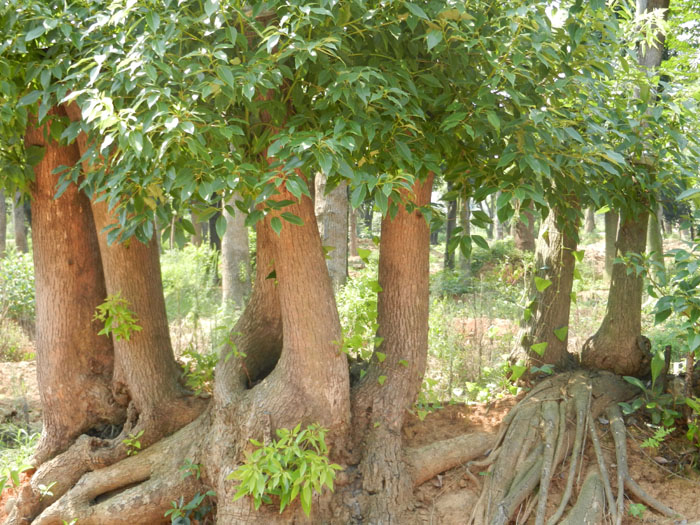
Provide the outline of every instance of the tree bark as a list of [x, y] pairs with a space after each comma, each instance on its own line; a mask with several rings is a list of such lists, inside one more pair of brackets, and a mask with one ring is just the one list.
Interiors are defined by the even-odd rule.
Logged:
[[594, 232], [596, 228], [595, 219], [595, 210], [592, 206], [586, 209], [585, 223], [584, 232], [589, 234]]
[[[454, 269], [455, 257], [455, 251], [449, 249], [449, 247], [453, 232], [456, 227], [457, 213], [457, 200], [450, 200], [447, 205], [446, 230], [444, 260], [444, 269]], [[452, 191], [453, 186], [451, 182], [447, 182], [447, 192]]]
[[[409, 212], [400, 204], [395, 218], [385, 217], [382, 222], [379, 271], [378, 321], [379, 325], [378, 336], [383, 338], [372, 359], [368, 373], [356, 389], [353, 409], [355, 438], [356, 442], [364, 442], [363, 453], [359, 468], [363, 478], [363, 488], [371, 494], [368, 512], [368, 523], [400, 523], [401, 516], [411, 495], [411, 484], [403, 463], [401, 445], [401, 430], [406, 410], [413, 404], [420, 388], [426, 365], [428, 341], [429, 273], [429, 228], [424, 217], [417, 211]], [[411, 198], [418, 206], [430, 203], [433, 174], [425, 182], [415, 182]]]
[[352, 209], [350, 213], [350, 230], [349, 234], [350, 242], [350, 256], [354, 257], [358, 257], [358, 245], [357, 222], [357, 210]]
[[195, 213], [191, 213], [191, 221], [195, 232], [192, 236], [191, 241], [194, 246], [201, 246], [203, 238], [202, 229], [203, 231], [202, 225]]
[[[613, 264], [612, 274], [605, 316], [597, 332], [585, 343], [581, 357], [583, 366], [611, 371], [617, 374], [637, 376], [646, 374], [650, 361], [649, 357], [648, 340], [641, 336], [641, 313], [643, 284], [644, 276], [633, 271], [629, 275], [627, 265], [623, 263]], [[619, 254], [625, 256], [629, 253], [643, 254], [645, 250], [648, 218], [648, 211], [638, 211], [634, 217], [623, 217], [619, 230], [616, 246]]]
[[536, 247], [534, 233], [534, 217], [529, 208], [521, 212], [525, 216], [527, 223], [523, 221], [518, 217], [514, 217], [512, 224], [511, 233], [514, 239], [515, 246], [522, 251], [534, 252]]
[[226, 230], [222, 239], [222, 298], [224, 306], [231, 304], [241, 307], [250, 293], [251, 287], [251, 275], [248, 234], [248, 229], [245, 224], [245, 217], [241, 211], [235, 209], [234, 196], [226, 204], [235, 210], [235, 214], [231, 215], [225, 208], [223, 212], [226, 222]]
[[[36, 351], [37, 371], [42, 408], [43, 430], [33, 461], [39, 465], [67, 449], [77, 436], [90, 430], [100, 432], [106, 425], [121, 425], [125, 416], [125, 407], [116, 403], [111, 392], [114, 353], [111, 340], [97, 334], [99, 327], [92, 320], [96, 307], [104, 301], [106, 291], [96, 232], [88, 198], [72, 183], [58, 199], [54, 198], [59, 175], [52, 172], [59, 166], [73, 166], [79, 161], [80, 155], [77, 145], [63, 146], [44, 138], [44, 129], [29, 124], [25, 138], [25, 145], [45, 147], [44, 158], [34, 167], [35, 181], [32, 186], [33, 210], [33, 248], [36, 294]], [[49, 112], [54, 115], [66, 115], [60, 109]]]
[[[657, 214], [650, 214], [647, 235], [647, 250], [654, 262], [659, 265], [658, 270], [665, 269], [664, 256], [663, 237], [661, 231], [661, 217]], [[660, 207], [656, 208], [660, 211]]]
[[28, 251], [26, 217], [21, 194], [17, 192], [13, 201], [13, 222], [14, 228], [15, 246], [18, 252], [25, 253], [29, 252]]
[[616, 240], [618, 233], [618, 229], [619, 217], [617, 212], [611, 210], [606, 212], [604, 216], [605, 220], [605, 271], [608, 278], [612, 278], [613, 265], [616, 254]]
[[[470, 199], [468, 198], [462, 200], [460, 206], [460, 225], [462, 229], [462, 233], [465, 237], [471, 235], [470, 211]], [[460, 271], [466, 276], [471, 275], [471, 257], [465, 257], [460, 251]]]
[[[569, 225], [569, 232], [564, 226], [565, 215], [552, 210], [547, 217], [538, 237], [535, 255], [535, 277], [552, 283], [539, 293], [533, 280], [531, 287], [531, 295], [534, 299], [529, 308], [530, 316], [524, 323], [523, 335], [519, 342], [527, 356], [528, 367], [532, 366], [553, 365], [558, 371], [569, 370], [575, 366], [575, 360], [572, 354], [568, 352], [568, 331], [575, 262], [574, 252], [577, 246], [573, 229], [578, 225]], [[542, 355], [531, 350], [531, 345], [540, 343], [547, 343]]]
[[326, 189], [326, 177], [319, 172], [315, 178], [315, 210], [321, 238], [322, 245], [332, 250], [326, 255], [327, 268], [335, 288], [342, 286], [347, 281], [348, 235], [348, 206], [347, 183], [340, 184], [328, 193]]
[[495, 223], [495, 236], [496, 240], [502, 240], [504, 237], [504, 225], [498, 218], [496, 211], [496, 202], [499, 196], [500, 196], [500, 192], [498, 192], [492, 196], [491, 201], [490, 211], [490, 215], [492, 219]]
[[5, 257], [6, 247], [7, 219], [7, 208], [5, 194], [3, 190], [0, 190], [0, 258]]

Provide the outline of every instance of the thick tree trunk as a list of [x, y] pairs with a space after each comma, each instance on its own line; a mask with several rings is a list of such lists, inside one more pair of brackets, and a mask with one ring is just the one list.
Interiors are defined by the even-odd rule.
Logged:
[[612, 278], [613, 264], [614, 260], [616, 257], [616, 241], [618, 233], [618, 229], [619, 217], [617, 212], [611, 210], [604, 213], [605, 223], [605, 271], [608, 278]]
[[[539, 292], [533, 281], [531, 288], [531, 295], [534, 299], [529, 308], [530, 312], [529, 317], [525, 322], [520, 343], [527, 356], [528, 366], [553, 365], [558, 371], [569, 370], [576, 365], [572, 354], [568, 352], [568, 330], [575, 261], [573, 253], [577, 247], [573, 231], [568, 231], [556, 219], [563, 220], [563, 215], [553, 210], [547, 217], [538, 237], [535, 258], [536, 278], [552, 283]], [[531, 350], [531, 345], [546, 342], [543, 355]]]
[[663, 237], [661, 231], [661, 219], [659, 215], [650, 213], [647, 234], [647, 251], [655, 263], [659, 265], [659, 270], [664, 269], [665, 268], [664, 259]]
[[534, 217], [530, 209], [528, 209], [521, 212], [525, 217], [527, 222], [521, 220], [517, 216], [513, 220], [511, 230], [515, 245], [519, 250], [532, 252], [535, 251], [534, 222]]
[[232, 197], [227, 204], [236, 211], [234, 216], [224, 209], [224, 215], [226, 222], [226, 230], [222, 239], [222, 299], [224, 305], [234, 305], [241, 307], [250, 293], [251, 287], [251, 274], [248, 235], [248, 229], [245, 224], [245, 217], [243, 213], [235, 209], [234, 197]]
[[347, 281], [348, 233], [348, 206], [347, 183], [342, 183], [329, 192], [326, 191], [326, 177], [319, 172], [315, 178], [315, 210], [321, 238], [322, 245], [330, 249], [326, 261], [329, 273], [334, 287], [342, 286]]
[[117, 404], [112, 396], [111, 387], [114, 355], [111, 340], [97, 335], [98, 327], [92, 320], [96, 307], [104, 301], [106, 291], [95, 227], [88, 198], [73, 185], [69, 186], [58, 200], [54, 200], [59, 175], [52, 172], [60, 166], [74, 166], [81, 157], [77, 145], [63, 146], [44, 139], [44, 130], [29, 125], [24, 142], [29, 146], [45, 147], [45, 157], [34, 167], [35, 181], [32, 187], [33, 209], [33, 248], [36, 289], [36, 351], [37, 371], [42, 407], [43, 428], [40, 443], [34, 455], [34, 463], [39, 465], [67, 449], [77, 436], [90, 430], [99, 434], [106, 426], [122, 424], [126, 413], [125, 407]]
[[5, 194], [3, 190], [0, 190], [0, 258], [5, 257], [6, 247], [7, 219], [7, 208]]
[[24, 253], [28, 253], [28, 250], [26, 216], [24, 208], [21, 194], [17, 192], [13, 201], [13, 222], [14, 230], [15, 246], [18, 252]]
[[[612, 274], [605, 316], [597, 332], [585, 344], [581, 356], [583, 366], [611, 371], [617, 374], [637, 376], [646, 374], [650, 362], [649, 357], [648, 340], [641, 336], [641, 308], [644, 275], [633, 272], [628, 273], [628, 267], [623, 263], [613, 264]], [[620, 225], [617, 242], [617, 250], [622, 257], [630, 253], [643, 254], [645, 250], [648, 218], [648, 211], [638, 211], [635, 217], [623, 217]]]
[[586, 209], [585, 221], [584, 232], [588, 234], [592, 233], [596, 230], [595, 217], [595, 210], [592, 206]]
[[[368, 373], [356, 389], [353, 408], [355, 441], [364, 444], [360, 466], [363, 488], [371, 495], [366, 523], [401, 523], [401, 515], [410, 500], [412, 486], [402, 458], [401, 431], [406, 411], [413, 403], [419, 391], [426, 366], [428, 338], [429, 272], [429, 229], [425, 219], [418, 211], [409, 213], [400, 205], [396, 218], [385, 217], [382, 222], [379, 271], [378, 321], [379, 325], [378, 336], [383, 338], [372, 359]], [[424, 182], [416, 182], [412, 198], [418, 206], [430, 203], [433, 175]]]

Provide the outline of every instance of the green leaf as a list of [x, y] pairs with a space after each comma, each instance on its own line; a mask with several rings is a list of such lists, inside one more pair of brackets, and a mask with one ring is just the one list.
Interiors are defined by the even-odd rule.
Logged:
[[267, 41], [266, 46], [268, 54], [272, 54], [274, 48], [277, 44], [279, 41], [280, 37], [281, 36], [277, 33], [271, 36]]
[[553, 332], [558, 339], [563, 343], [566, 339], [568, 332], [568, 326], [564, 326], [554, 330]]
[[368, 262], [369, 255], [371, 254], [371, 250], [357, 247], [358, 256], [366, 263]]
[[33, 91], [20, 99], [17, 105], [20, 107], [35, 104], [41, 96], [41, 91]]
[[300, 501], [301, 499], [302, 508], [307, 517], [310, 516], [310, 512], [312, 500], [312, 493], [310, 485], [306, 484], [301, 490]]
[[304, 224], [303, 220], [299, 217], [289, 212], [282, 212], [281, 216], [284, 220], [288, 222], [296, 225], [301, 226]]
[[46, 29], [42, 22], [40, 24], [27, 32], [25, 36], [25, 42], [31, 41], [39, 37], [45, 33]]
[[543, 355], [549, 343], [545, 342], [540, 342], [542, 343], [538, 343], [531, 345], [530, 349], [534, 352], [540, 356], [544, 356]]
[[441, 42], [443, 35], [441, 31], [432, 30], [427, 33], [426, 39], [428, 52]]
[[383, 385], [385, 382], [388, 376], [382, 375], [378, 377], [378, 383], [381, 385]]
[[577, 250], [572, 252], [577, 262], [580, 263], [583, 261], [585, 250]]
[[538, 276], [534, 276], [534, 280], [537, 291], [541, 293], [545, 290], [550, 286], [553, 284], [550, 280], [541, 278]]
[[488, 250], [489, 248], [487, 241], [481, 236], [479, 235], [471, 235], [471, 240], [478, 246], [485, 250]]
[[422, 8], [415, 4], [410, 2], [406, 2], [405, 5], [408, 10], [414, 15], [424, 20], [429, 20], [429, 18], [425, 12]]
[[493, 126], [497, 133], [500, 133], [500, 120], [497, 114], [493, 111], [489, 111], [487, 114], [487, 119], [489, 123]]
[[270, 224], [274, 232], [278, 234], [279, 236], [282, 229], [282, 223], [279, 217], [273, 217]]

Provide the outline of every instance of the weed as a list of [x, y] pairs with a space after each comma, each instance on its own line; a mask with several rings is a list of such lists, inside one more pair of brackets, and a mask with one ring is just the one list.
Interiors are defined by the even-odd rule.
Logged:
[[122, 441], [125, 445], [127, 449], [127, 456], [135, 455], [140, 451], [142, 446], [140, 440], [140, 439], [144, 433], [144, 430], [140, 430], [137, 434], [129, 434], [127, 438]]

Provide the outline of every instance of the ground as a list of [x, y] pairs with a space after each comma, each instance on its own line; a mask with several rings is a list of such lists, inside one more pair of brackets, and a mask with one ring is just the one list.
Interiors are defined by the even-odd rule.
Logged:
[[[652, 433], [640, 416], [633, 415], [627, 419], [629, 462], [631, 474], [643, 488], [683, 515], [687, 521], [664, 518], [648, 510], [639, 518], [626, 516], [622, 523], [630, 525], [643, 523], [664, 525], [700, 523], [700, 506], [697, 501], [700, 490], [700, 472], [691, 468], [691, 447], [681, 434], [674, 435], [662, 445], [660, 450], [642, 448], [638, 445]], [[447, 439], [471, 432], [497, 432], [501, 421], [522, 395], [508, 396], [489, 403], [467, 405], [463, 404], [447, 405], [428, 414], [422, 421], [415, 414], [408, 417], [403, 430], [406, 447], [418, 447], [437, 440]], [[448, 525], [465, 523], [478, 497], [484, 472], [477, 468], [464, 465], [439, 475], [415, 489], [415, 514], [420, 523]], [[27, 420], [34, 430], [39, 421], [40, 409], [33, 362], [0, 363], [0, 412], [4, 422], [12, 421], [22, 426]], [[600, 436], [609, 464], [614, 464], [614, 446], [609, 431]], [[7, 488], [0, 497], [0, 522], [5, 518], [5, 505], [8, 499], [14, 497], [14, 488]], [[553, 500], [557, 500], [557, 492], [564, 489], [555, 476], [553, 486]], [[24, 474], [21, 479], [24, 484], [28, 481], [30, 475]]]

